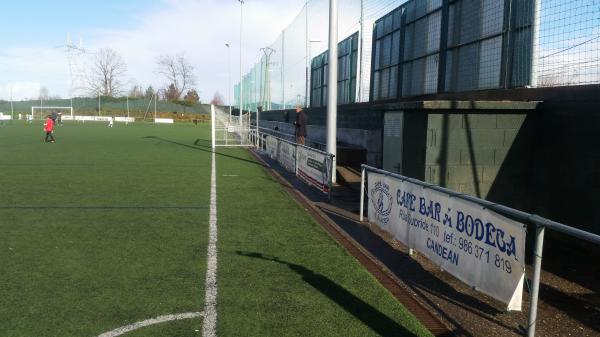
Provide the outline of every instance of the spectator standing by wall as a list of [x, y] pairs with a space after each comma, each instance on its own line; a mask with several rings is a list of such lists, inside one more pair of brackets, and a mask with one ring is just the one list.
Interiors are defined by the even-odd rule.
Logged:
[[296, 142], [299, 144], [304, 145], [305, 143], [305, 139], [307, 134], [306, 129], [307, 117], [304, 111], [300, 106], [296, 106], [296, 118], [294, 122], [295, 130]]

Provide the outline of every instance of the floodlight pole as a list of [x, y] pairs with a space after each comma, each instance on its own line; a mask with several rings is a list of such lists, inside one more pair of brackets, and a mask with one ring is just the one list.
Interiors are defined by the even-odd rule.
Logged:
[[309, 81], [309, 73], [311, 72], [310, 65], [310, 59], [309, 55], [310, 43], [308, 36], [309, 36], [308, 30], [309, 28], [308, 19], [309, 21], [308, 1], [306, 1], [304, 6], [305, 12], [305, 44], [306, 42], [305, 49], [306, 64], [305, 79], [305, 90], [304, 105], [306, 109], [308, 106], [308, 101]]
[[[41, 85], [39, 89], [40, 99], [40, 106], [42, 113], [43, 111], [43, 99], [41, 89]], [[32, 112], [32, 121], [34, 117], [33, 114], [33, 110]]]
[[231, 96], [231, 51], [229, 43], [226, 43], [225, 46], [227, 47], [228, 53], [228, 95], [229, 115], [229, 122], [231, 125], [231, 115], [232, 111]]
[[336, 183], [336, 153], [337, 131], [337, 88], [338, 52], [337, 40], [338, 34], [338, 0], [329, 0], [329, 38], [328, 67], [328, 80], [327, 125], [327, 152], [333, 155], [332, 162], [332, 166], [331, 179], [332, 183]]
[[242, 64], [242, 47], [243, 25], [243, 8], [244, 0], [238, 0], [240, 3], [240, 61], [239, 59], [240, 65], [239, 64], [240, 70], [240, 106], [239, 125], [242, 126], [243, 106], [243, 85]]
[[13, 88], [12, 83], [11, 81], [10, 92], [11, 108], [11, 118], [14, 122], [14, 114], [13, 97]]
[[267, 111], [271, 109], [270, 102], [271, 101], [270, 96], [270, 68], [269, 64], [271, 55], [276, 51], [274, 49], [269, 47], [259, 49], [264, 53], [265, 57], [265, 71], [263, 75], [264, 77], [263, 82], [264, 80], [264, 90], [262, 90], [263, 94], [262, 100], [263, 110], [266, 109]]
[[531, 58], [530, 81], [530, 87], [538, 87], [538, 69], [539, 45], [540, 41], [539, 36], [540, 31], [541, 9], [541, 0], [534, 0], [534, 4], [533, 8], [534, 12], [533, 14], [532, 37], [532, 49]]

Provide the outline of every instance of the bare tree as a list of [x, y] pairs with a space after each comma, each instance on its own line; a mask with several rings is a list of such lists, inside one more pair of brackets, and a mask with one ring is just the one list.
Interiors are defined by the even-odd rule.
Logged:
[[128, 95], [130, 97], [136, 98], [140, 98], [144, 96], [144, 94], [140, 85], [134, 84], [131, 88]]
[[224, 101], [222, 96], [217, 90], [214, 95], [212, 100], [211, 100], [210, 104], [222, 106], [224, 105]]
[[122, 80], [127, 70], [127, 66], [121, 56], [113, 50], [109, 48], [103, 48], [98, 51], [95, 57], [88, 83], [90, 93], [94, 95], [114, 96], [120, 93], [123, 87], [123, 83]]
[[49, 91], [46, 86], [42, 86], [39, 90], [39, 99], [42, 100], [48, 100], [49, 98]]
[[154, 96], [155, 95], [155, 91], [151, 85], [146, 89], [144, 96], [144, 97], [148, 99], [152, 99]]
[[167, 80], [168, 86], [173, 85], [177, 99], [179, 99], [184, 91], [194, 86], [196, 82], [195, 76], [193, 73], [194, 68], [186, 57], [184, 53], [179, 53], [176, 55], [162, 55], [157, 59], [158, 73], [164, 76]]

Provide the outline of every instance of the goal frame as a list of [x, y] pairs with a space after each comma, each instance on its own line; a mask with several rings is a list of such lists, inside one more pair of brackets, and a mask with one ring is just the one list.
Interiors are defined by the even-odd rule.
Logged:
[[241, 117], [235, 116], [234, 121], [224, 120], [219, 121], [216, 109], [218, 108], [213, 104], [211, 104], [211, 129], [212, 147], [213, 151], [217, 147], [253, 147], [254, 143], [252, 140], [256, 131], [250, 126], [249, 113], [248, 116], [242, 115], [243, 120], [241, 126], [239, 123], [239, 118]]
[[35, 116], [35, 113], [34, 115], [35, 110], [39, 110], [43, 111], [46, 110], [61, 109], [66, 110], [70, 110], [70, 114], [72, 118], [74, 115], [74, 111], [73, 107], [69, 106], [70, 107], [52, 106], [32, 106], [31, 109], [31, 115], [33, 120]]

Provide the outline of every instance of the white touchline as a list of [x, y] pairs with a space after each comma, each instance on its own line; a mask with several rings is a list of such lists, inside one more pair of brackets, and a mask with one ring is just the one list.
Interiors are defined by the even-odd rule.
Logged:
[[115, 337], [120, 336], [132, 331], [148, 326], [166, 322], [178, 320], [189, 319], [199, 317], [204, 314], [200, 312], [189, 312], [191, 313], [186, 313], [170, 315], [165, 315], [150, 319], [130, 324], [102, 334], [97, 337]]
[[203, 337], [216, 337], [217, 309], [216, 311], [217, 300], [217, 228], [216, 171], [216, 161], [215, 154], [213, 151], [212, 156], [211, 181], [210, 202], [209, 229], [209, 237], [207, 257], [207, 269], [205, 285], [205, 311], [203, 326]]

